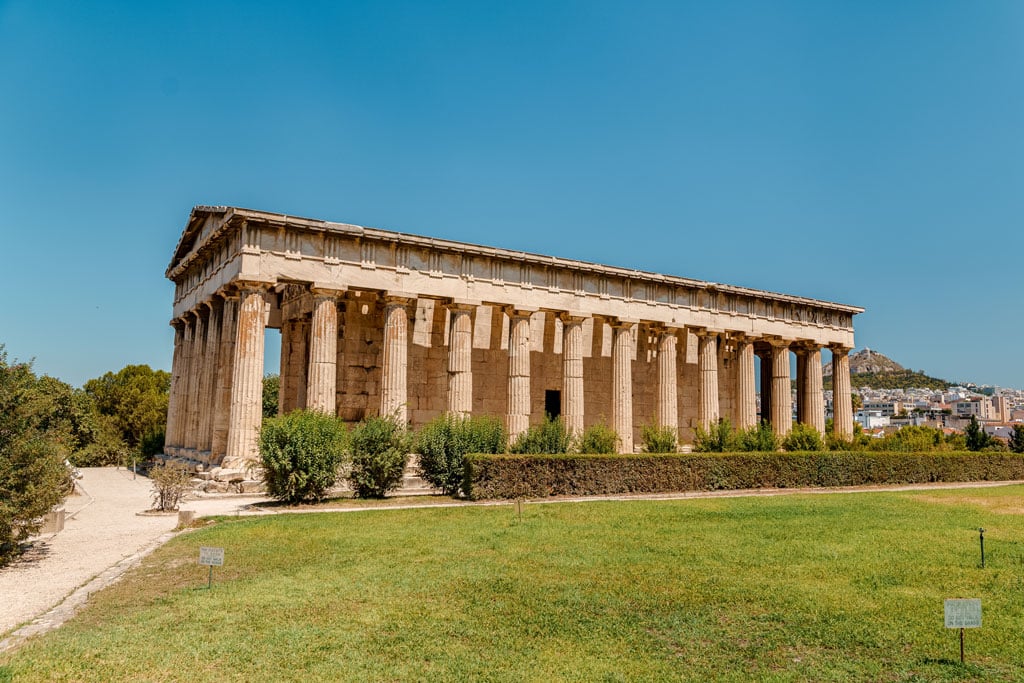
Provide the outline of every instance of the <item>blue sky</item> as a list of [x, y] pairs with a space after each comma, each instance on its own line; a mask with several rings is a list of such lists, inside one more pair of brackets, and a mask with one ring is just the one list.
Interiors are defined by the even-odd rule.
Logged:
[[946, 378], [1023, 387], [1024, 135], [1024, 2], [576, 2], [88, 3], [0, 1], [0, 340], [10, 355], [75, 385], [133, 362], [169, 369], [171, 286], [162, 276], [192, 205], [229, 204], [588, 260], [855, 304], [868, 310], [855, 319], [857, 345], [874, 347], [907, 366]]

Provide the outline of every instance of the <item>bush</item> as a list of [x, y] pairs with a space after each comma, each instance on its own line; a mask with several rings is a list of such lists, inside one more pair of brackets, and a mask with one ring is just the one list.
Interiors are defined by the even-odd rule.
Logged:
[[185, 466], [177, 462], [172, 461], [155, 465], [150, 468], [149, 474], [153, 487], [153, 509], [163, 511], [173, 511], [177, 509], [184, 495], [190, 487], [191, 474]]
[[1024, 456], [1005, 453], [914, 453], [820, 452], [795, 453], [775, 452], [766, 453], [610, 455], [471, 455], [467, 457], [466, 494], [473, 499], [651, 493], [697, 490], [728, 490], [768, 487], [827, 487], [955, 481], [1024, 480]]
[[613, 454], [619, 452], [620, 439], [617, 432], [603, 422], [599, 422], [585, 429], [580, 436], [575, 450], [583, 454]]
[[772, 452], [777, 450], [779, 446], [778, 442], [778, 438], [771, 426], [767, 421], [761, 421], [758, 425], [745, 430], [741, 430], [736, 436], [736, 444], [737, 450], [747, 452]]
[[792, 430], [783, 438], [783, 448], [787, 451], [793, 452], [802, 451], [818, 451], [823, 450], [823, 444], [821, 435], [815, 428], [810, 425], [798, 423], [792, 426]]
[[263, 479], [271, 496], [287, 503], [294, 504], [309, 500], [319, 501], [338, 480], [339, 470], [345, 459], [345, 426], [338, 418], [311, 411], [298, 410], [284, 416], [265, 420], [259, 437], [259, 448], [263, 469]]
[[671, 453], [677, 451], [677, 441], [676, 430], [669, 427], [662, 427], [652, 424], [642, 426], [641, 435], [643, 447], [643, 451], [647, 453]]
[[395, 417], [372, 417], [362, 422], [353, 429], [350, 436], [350, 446], [352, 465], [349, 480], [357, 497], [366, 498], [383, 498], [387, 492], [395, 489], [401, 483], [407, 456], [410, 449], [410, 438], [403, 425], [399, 424]]
[[702, 425], [698, 425], [695, 432], [694, 452], [727, 452], [736, 450], [736, 441], [735, 434], [728, 419], [722, 418], [705, 429]]
[[549, 454], [568, 453], [571, 441], [571, 437], [560, 417], [556, 418], [546, 415], [543, 423], [539, 425], [534, 425], [520, 435], [512, 445], [509, 451], [519, 454]]
[[425, 425], [419, 432], [416, 439], [422, 477], [447, 495], [452, 495], [458, 492], [463, 482], [465, 466], [465, 456], [470, 453], [503, 453], [507, 446], [507, 434], [500, 420], [486, 416], [466, 418], [446, 413]]

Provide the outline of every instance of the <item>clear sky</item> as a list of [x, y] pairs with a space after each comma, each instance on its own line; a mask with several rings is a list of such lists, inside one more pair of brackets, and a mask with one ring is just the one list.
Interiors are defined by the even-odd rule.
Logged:
[[550, 254], [854, 304], [868, 309], [855, 319], [857, 347], [874, 347], [903, 365], [948, 379], [1024, 387], [1024, 231], [1024, 3], [1017, 0], [872, 2], [557, 2], [46, 2], [0, 0], [0, 333], [8, 354], [75, 385], [132, 362], [170, 369], [172, 285], [162, 276], [193, 204], [234, 205]]

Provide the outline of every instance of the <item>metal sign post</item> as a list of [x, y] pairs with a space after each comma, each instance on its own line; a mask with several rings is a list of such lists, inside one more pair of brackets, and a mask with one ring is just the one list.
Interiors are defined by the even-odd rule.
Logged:
[[965, 662], [964, 651], [964, 629], [969, 628], [980, 628], [982, 618], [981, 599], [946, 599], [944, 605], [945, 628], [959, 628], [960, 650], [960, 657], [961, 663]]
[[224, 548], [220, 547], [211, 547], [201, 546], [199, 554], [199, 566], [205, 565], [209, 567], [208, 582], [208, 591], [212, 586], [212, 571], [214, 566], [223, 566], [224, 562]]
[[985, 561], [984, 540], [984, 536], [985, 528], [978, 528], [979, 535], [981, 558], [981, 568], [985, 568]]

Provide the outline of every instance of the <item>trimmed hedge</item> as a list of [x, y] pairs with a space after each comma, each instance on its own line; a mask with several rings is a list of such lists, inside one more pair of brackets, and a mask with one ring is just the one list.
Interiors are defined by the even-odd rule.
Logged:
[[826, 487], [937, 482], [1024, 480], [1024, 456], [1018, 454], [975, 452], [926, 453], [825, 452], [771, 453], [708, 453], [620, 455], [468, 455], [463, 490], [468, 498], [484, 499], [570, 495], [574, 496], [763, 488]]

